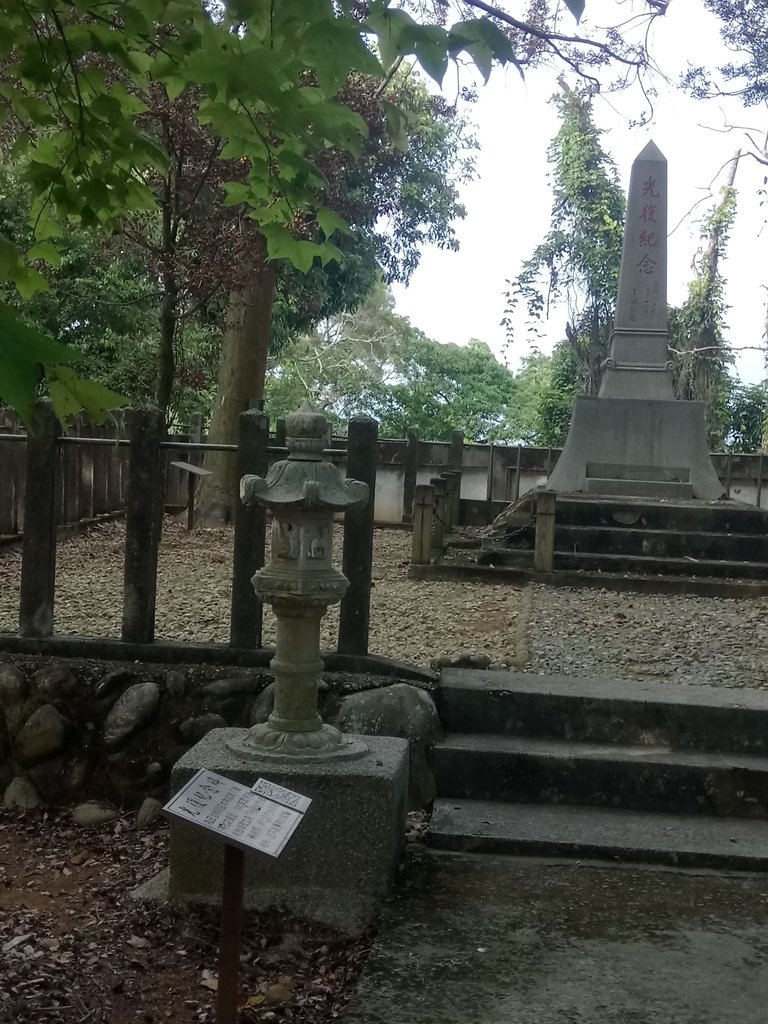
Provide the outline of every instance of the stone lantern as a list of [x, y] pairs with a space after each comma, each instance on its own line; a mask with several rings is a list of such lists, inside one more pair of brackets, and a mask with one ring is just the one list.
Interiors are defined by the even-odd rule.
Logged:
[[320, 622], [329, 605], [340, 601], [349, 584], [345, 576], [331, 565], [334, 513], [364, 507], [370, 496], [366, 483], [343, 479], [337, 467], [322, 458], [328, 434], [328, 422], [307, 401], [299, 410], [286, 418], [288, 458], [273, 465], [265, 478], [249, 475], [240, 480], [240, 499], [246, 504], [260, 504], [273, 514], [270, 563], [255, 573], [252, 584], [259, 599], [273, 607], [277, 622], [276, 654], [271, 663], [275, 679], [274, 708], [266, 723], [256, 725], [232, 744], [239, 753], [259, 757], [310, 760], [332, 756], [355, 757], [367, 752], [362, 740], [347, 738], [335, 728], [322, 722], [317, 709], [318, 681], [323, 665], [320, 655]]

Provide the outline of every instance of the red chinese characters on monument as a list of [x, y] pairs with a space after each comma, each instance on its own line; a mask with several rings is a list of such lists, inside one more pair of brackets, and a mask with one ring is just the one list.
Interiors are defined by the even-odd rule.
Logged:
[[660, 199], [661, 195], [656, 177], [650, 176], [642, 183], [641, 196], [643, 200], [637, 215], [637, 220], [641, 226], [637, 236], [637, 245], [638, 259], [635, 265], [636, 271], [647, 283], [640, 284], [634, 293], [630, 311], [630, 322], [644, 321], [655, 315], [659, 297], [659, 284], [655, 279], [657, 268], [657, 260], [653, 251], [659, 248], [659, 233], [652, 227], [658, 223], [657, 217], [658, 205], [654, 200]]
[[641, 194], [643, 197], [648, 196], [651, 198], [659, 198], [660, 194], [657, 190], [656, 178], [650, 177], [643, 183], [642, 193]]

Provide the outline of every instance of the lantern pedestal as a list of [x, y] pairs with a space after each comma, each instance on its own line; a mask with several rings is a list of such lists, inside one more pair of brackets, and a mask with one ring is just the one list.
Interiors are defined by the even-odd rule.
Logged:
[[[278, 859], [248, 853], [245, 868], [245, 906], [254, 909], [281, 908], [301, 919], [335, 928], [350, 934], [373, 922], [379, 903], [390, 893], [403, 849], [408, 779], [408, 740], [365, 736], [366, 751], [355, 758], [327, 757], [308, 762], [293, 758], [259, 760], [250, 752], [237, 752], [245, 732], [240, 729], [217, 729], [208, 734], [175, 764], [171, 778], [174, 793], [201, 768], [212, 770], [251, 787], [259, 776], [313, 798], [301, 827]], [[223, 853], [220, 841], [175, 819], [171, 827], [170, 874], [164, 885], [155, 883], [155, 893], [182, 902], [219, 904]]]

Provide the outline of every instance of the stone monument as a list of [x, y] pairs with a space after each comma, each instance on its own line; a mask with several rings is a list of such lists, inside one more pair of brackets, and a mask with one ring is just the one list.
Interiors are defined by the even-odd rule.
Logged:
[[634, 161], [631, 174], [613, 334], [599, 397], [579, 397], [574, 402], [568, 438], [546, 488], [559, 492], [714, 500], [723, 496], [723, 490], [713, 467], [707, 445], [703, 404], [675, 400], [667, 339], [667, 161], [654, 143], [650, 141]]
[[[277, 620], [276, 653], [271, 665], [275, 678], [275, 707], [267, 722], [249, 729], [214, 729], [176, 763], [171, 777], [175, 793], [202, 767], [250, 786], [261, 776], [313, 799], [302, 827], [278, 860], [249, 854], [245, 869], [245, 905], [256, 908], [284, 907], [297, 916], [348, 930], [370, 923], [379, 900], [389, 892], [403, 847], [408, 779], [408, 741], [397, 738], [349, 736], [322, 722], [317, 712], [317, 692], [322, 663], [319, 653], [320, 622], [328, 606], [340, 600], [349, 583], [332, 565], [333, 514], [363, 505], [370, 499], [366, 483], [343, 479], [335, 466], [322, 458], [329, 428], [326, 419], [306, 404], [286, 420], [288, 458], [273, 465], [266, 478], [247, 476], [241, 481], [241, 500], [265, 506], [273, 515], [270, 564], [256, 572], [253, 581], [258, 597], [273, 606]], [[174, 899], [192, 902], [217, 902], [221, 888], [222, 846], [196, 829], [174, 819], [171, 825], [169, 896]]]

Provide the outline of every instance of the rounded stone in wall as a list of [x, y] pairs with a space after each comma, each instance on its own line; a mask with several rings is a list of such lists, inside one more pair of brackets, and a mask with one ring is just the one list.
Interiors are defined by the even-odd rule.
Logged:
[[0, 667], [0, 707], [6, 707], [23, 701], [27, 693], [27, 685], [25, 675], [13, 665], [3, 664]]
[[113, 749], [121, 745], [138, 729], [154, 717], [160, 703], [160, 689], [153, 681], [134, 684], [124, 691], [106, 716], [103, 733], [105, 746], [109, 749]]
[[16, 808], [25, 810], [39, 807], [42, 803], [40, 796], [32, 782], [24, 777], [16, 776], [10, 782], [3, 793], [2, 806], [8, 808]]
[[136, 682], [136, 673], [130, 669], [123, 667], [108, 671], [102, 678], [96, 687], [95, 694], [97, 698], [109, 697], [118, 690], [123, 688], [126, 684]]
[[68, 771], [68, 762], [65, 754], [45, 759], [27, 768], [26, 775], [40, 794], [45, 803], [54, 804], [60, 803], [68, 799], [71, 795], [67, 787]]
[[379, 688], [351, 694], [343, 698], [333, 724], [344, 733], [398, 737], [408, 739], [410, 748], [409, 771], [409, 801], [411, 808], [424, 807], [436, 798], [436, 786], [434, 776], [428, 762], [427, 753], [433, 743], [442, 738], [442, 728], [434, 701], [424, 689], [404, 683], [396, 683]]
[[65, 744], [67, 728], [64, 719], [53, 705], [45, 704], [33, 711], [21, 727], [15, 738], [15, 754], [20, 764], [31, 765], [60, 753]]
[[181, 671], [172, 670], [166, 673], [164, 680], [164, 684], [166, 692], [173, 701], [179, 701], [183, 699], [186, 693], [187, 685], [187, 681], [185, 676]]
[[270, 682], [258, 695], [254, 700], [251, 706], [249, 714], [249, 725], [253, 725], [265, 723], [272, 712], [274, 705], [275, 686], [274, 682]]
[[72, 696], [78, 688], [79, 684], [77, 679], [69, 667], [63, 664], [54, 662], [40, 668], [33, 676], [32, 685], [35, 696], [39, 699], [48, 700]]
[[81, 791], [88, 780], [90, 773], [90, 765], [88, 761], [81, 759], [76, 759], [69, 765], [66, 776], [66, 787], [69, 793], [77, 793]]

